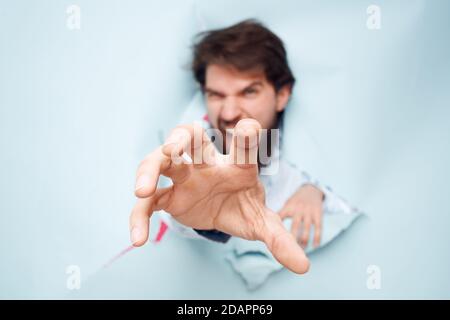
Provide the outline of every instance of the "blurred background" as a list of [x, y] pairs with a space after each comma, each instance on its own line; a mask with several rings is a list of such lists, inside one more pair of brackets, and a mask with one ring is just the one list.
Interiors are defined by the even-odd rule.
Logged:
[[[450, 205], [449, 201], [450, 125], [450, 4], [447, 0], [344, 1], [186, 0], [148, 1], [141, 0], [13, 1], [0, 0], [0, 299], [138, 298], [159, 299], [235, 298], [263, 299], [360, 298], [365, 299], [450, 298]], [[193, 35], [203, 30], [228, 26], [246, 18], [258, 18], [285, 41], [291, 66], [298, 81], [286, 115], [285, 155], [367, 214], [331, 244], [311, 255], [311, 271], [302, 277], [284, 270], [275, 274], [258, 290], [250, 292], [222, 258], [222, 245], [206, 241], [187, 240], [169, 232], [162, 241], [133, 251], [106, 269], [100, 269], [106, 261], [129, 244], [128, 217], [134, 202], [135, 171], [140, 161], [178, 121], [198, 90], [188, 69]], [[67, 286], [68, 267], [75, 265], [81, 271], [81, 287], [73, 290]], [[367, 283], [371, 275], [371, 265], [379, 270], [381, 287], [374, 290]], [[157, 230], [158, 218], [156, 214], [152, 219], [152, 238]]]

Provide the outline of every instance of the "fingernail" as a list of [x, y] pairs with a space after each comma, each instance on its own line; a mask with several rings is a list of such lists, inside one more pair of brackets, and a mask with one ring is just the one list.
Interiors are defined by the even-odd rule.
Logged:
[[136, 186], [135, 191], [136, 191], [146, 186], [146, 185], [148, 181], [148, 177], [144, 175], [139, 177], [136, 183]]
[[141, 233], [139, 228], [137, 227], [133, 227], [133, 229], [131, 231], [131, 241], [133, 245], [139, 241], [140, 239], [140, 237]]

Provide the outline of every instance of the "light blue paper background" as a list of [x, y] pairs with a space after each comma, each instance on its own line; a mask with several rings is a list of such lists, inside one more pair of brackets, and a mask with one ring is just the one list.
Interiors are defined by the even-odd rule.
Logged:
[[[274, 298], [299, 299], [324, 298], [450, 298], [450, 207], [449, 203], [450, 77], [450, 3], [446, 1], [280, 1], [100, 1], [1, 1], [0, 9], [0, 298]], [[135, 169], [142, 158], [158, 144], [158, 132], [165, 133], [177, 120], [191, 99], [196, 88], [186, 67], [190, 56], [189, 47], [193, 35], [204, 27], [222, 27], [248, 17], [258, 17], [285, 40], [291, 63], [298, 80], [286, 122], [286, 155], [368, 214], [368, 218], [359, 220], [336, 241], [311, 256], [312, 268], [307, 275], [297, 276], [287, 272], [278, 272], [259, 291], [247, 292], [239, 279], [222, 259], [221, 246], [210, 242], [188, 241], [169, 233], [162, 243], [135, 250], [107, 270], [97, 271], [104, 262], [128, 244], [128, 216], [134, 202], [133, 191]], [[373, 32], [366, 27], [366, 7], [378, 4], [382, 11], [381, 29]], [[81, 290], [73, 291], [66, 289], [67, 265], [79, 265], [82, 273]], [[73, 3], [81, 7], [81, 30], [68, 30], [66, 8]], [[378, 265], [381, 270], [381, 290], [369, 290], [366, 285], [368, 265]], [[153, 235], [158, 224], [154, 218]]]

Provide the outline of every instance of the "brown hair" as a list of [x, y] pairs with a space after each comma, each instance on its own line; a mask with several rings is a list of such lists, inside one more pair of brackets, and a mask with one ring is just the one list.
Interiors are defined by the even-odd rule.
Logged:
[[207, 31], [201, 33], [197, 35], [197, 41], [194, 42], [193, 53], [192, 71], [196, 80], [200, 85], [203, 90], [206, 79], [206, 69], [209, 64], [229, 65], [241, 71], [263, 70], [267, 79], [274, 87], [276, 91], [287, 85], [293, 86], [296, 81], [288, 65], [287, 56], [282, 40], [259, 22], [252, 19], [248, 19], [226, 28]]

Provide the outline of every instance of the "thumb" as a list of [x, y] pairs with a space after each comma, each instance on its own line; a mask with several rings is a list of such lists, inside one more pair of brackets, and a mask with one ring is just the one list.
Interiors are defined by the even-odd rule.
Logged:
[[277, 261], [292, 272], [299, 274], [303, 274], [308, 271], [310, 263], [302, 248], [298, 244], [292, 234], [286, 230], [281, 221], [280, 217], [276, 214], [269, 211], [266, 215], [266, 227], [263, 235], [261, 235], [262, 240]]
[[133, 246], [138, 247], [143, 245], [147, 242], [148, 238], [149, 230], [149, 221], [152, 214], [153, 213], [152, 209], [153, 197], [149, 197], [147, 198], [139, 198], [136, 203], [134, 207], [130, 216], [130, 238]]
[[288, 217], [290, 217], [290, 213], [291, 211], [289, 207], [288, 207], [286, 203], [281, 210], [279, 210], [278, 214], [281, 220], [283, 220]]
[[136, 203], [130, 216], [130, 236], [133, 246], [138, 247], [142, 246], [147, 242], [149, 235], [149, 221], [154, 211], [163, 210], [170, 204], [170, 197], [173, 191], [172, 187], [157, 189], [153, 196], [146, 198], [139, 198]]

